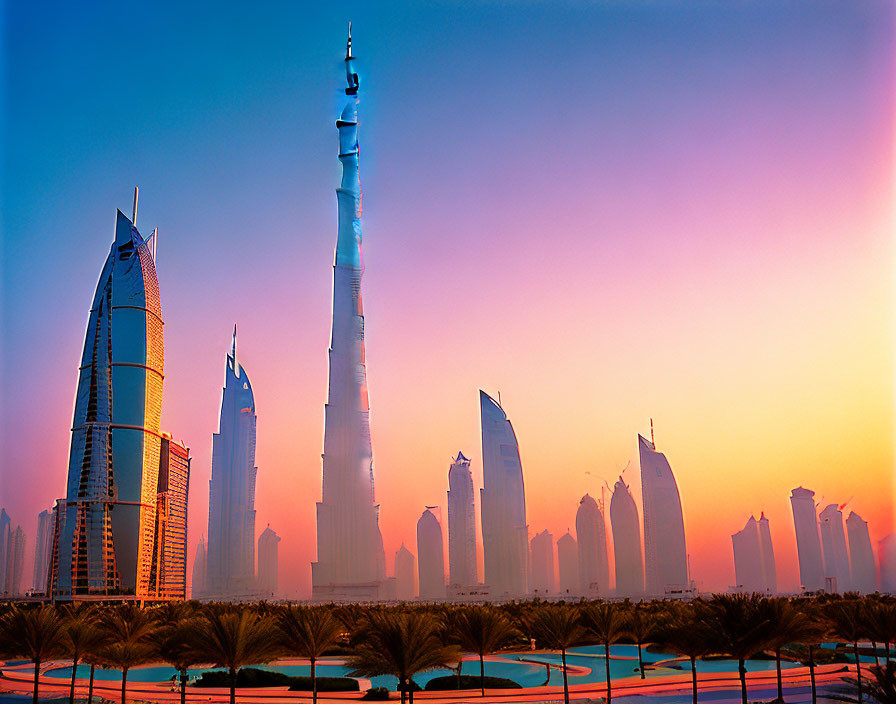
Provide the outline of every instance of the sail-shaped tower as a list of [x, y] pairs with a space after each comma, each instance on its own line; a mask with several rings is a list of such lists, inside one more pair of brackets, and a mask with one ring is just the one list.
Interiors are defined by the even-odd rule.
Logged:
[[481, 508], [485, 577], [491, 595], [497, 599], [525, 596], [527, 592], [529, 547], [523, 476], [517, 439], [512, 426], [501, 406], [485, 392], [480, 390], [480, 397], [483, 473], [483, 487], [481, 491]]
[[851, 512], [845, 522], [847, 530], [850, 559], [851, 578], [852, 588], [863, 594], [869, 594], [876, 591], [877, 582], [875, 562], [867, 522], [863, 520], [859, 514]]
[[851, 590], [850, 566], [842, 513], [837, 504], [829, 504], [818, 515], [820, 536], [825, 567], [825, 577], [833, 577], [836, 581], [836, 591], [843, 593]]
[[676, 481], [670, 465], [664, 454], [657, 451], [653, 442], [638, 434], [644, 529], [646, 590], [649, 595], [662, 597], [667, 593], [675, 593], [689, 588], [686, 542], [681, 501]]
[[824, 588], [824, 560], [821, 546], [818, 521], [814, 496], [814, 491], [801, 487], [793, 488], [790, 498], [797, 546], [801, 588], [806, 591], [817, 591]]
[[225, 379], [220, 412], [219, 431], [213, 435], [213, 442], [209, 505], [206, 581], [206, 589], [209, 596], [226, 599], [250, 596], [255, 590], [255, 493], [257, 470], [255, 464], [256, 442], [256, 420], [254, 396], [250, 380], [237, 355], [237, 331], [234, 325], [231, 352], [226, 356]]
[[576, 515], [576, 539], [577, 543], [580, 586], [581, 593], [587, 597], [594, 597], [600, 595], [607, 596], [609, 592], [609, 567], [605, 521], [602, 508], [595, 499], [586, 493], [581, 499]]
[[610, 504], [610, 514], [615, 560], [615, 575], [616, 581], [615, 592], [617, 596], [633, 597], [641, 595], [644, 590], [644, 573], [641, 543], [640, 519], [637, 506], [628, 486], [620, 476], [614, 487]]
[[329, 354], [329, 392], [325, 412], [324, 449], [322, 463], [322, 499], [317, 505], [317, 561], [312, 564], [312, 599], [345, 601], [378, 599], [385, 574], [385, 559], [375, 500], [364, 341], [364, 319], [361, 294], [361, 281], [364, 270], [361, 247], [361, 188], [359, 175], [358, 100], [359, 83], [349, 30], [345, 61], [346, 75], [346, 104], [336, 124], [339, 137], [339, 157], [342, 167], [342, 180], [337, 192], [338, 214], [338, 232], [334, 266], [332, 327]]

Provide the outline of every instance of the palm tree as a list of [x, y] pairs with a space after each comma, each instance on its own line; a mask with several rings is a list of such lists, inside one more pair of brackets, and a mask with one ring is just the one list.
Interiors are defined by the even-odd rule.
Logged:
[[610, 664], [610, 645], [616, 643], [628, 633], [628, 626], [625, 614], [618, 606], [608, 602], [599, 602], [584, 606], [581, 610], [581, 622], [587, 633], [594, 637], [598, 642], [604, 645], [605, 653], [607, 704], [612, 704], [612, 694]]
[[642, 649], [645, 644], [651, 641], [655, 634], [658, 624], [656, 615], [640, 605], [630, 605], [627, 615], [628, 627], [628, 634], [637, 646], [640, 676], [643, 680], [646, 676], [643, 663]]
[[[890, 643], [896, 641], [896, 603], [889, 603], [876, 599], [867, 599], [864, 611], [865, 628], [872, 640], [883, 645], [885, 649], [885, 664], [890, 665]], [[877, 651], [875, 647], [875, 655], [877, 658]]]
[[798, 610], [788, 598], [768, 598], [761, 602], [769, 628], [769, 638], [768, 647], [774, 651], [776, 662], [777, 690], [777, 699], [784, 702], [781, 663], [781, 653], [783, 648], [794, 643], [815, 643], [823, 634], [825, 629], [817, 619], [811, 619], [805, 612]]
[[[104, 635], [98, 624], [98, 613], [95, 608], [82, 602], [76, 602], [64, 607], [63, 616], [68, 653], [72, 659], [72, 673], [69, 697], [70, 704], [74, 702], [78, 665], [85, 655], [94, 653], [104, 644]], [[91, 676], [96, 666], [91, 665]]]
[[316, 665], [317, 659], [333, 646], [345, 630], [343, 625], [332, 613], [330, 609], [323, 607], [299, 607], [288, 605], [278, 614], [278, 623], [281, 634], [281, 643], [287, 652], [308, 658], [310, 662], [312, 690], [312, 701], [316, 704], [317, 700]]
[[566, 655], [567, 649], [584, 642], [586, 634], [580, 622], [580, 616], [577, 610], [565, 604], [541, 604], [531, 615], [531, 623], [533, 634], [549, 648], [561, 650], [563, 673], [564, 698], [565, 704], [569, 704], [569, 696], [568, 679], [566, 665]]
[[812, 696], [811, 700], [812, 704], [817, 704], [817, 689], [816, 684], [815, 669], [817, 665], [827, 663], [833, 661], [836, 653], [835, 649], [822, 649], [817, 647], [817, 643], [810, 642], [802, 645], [792, 645], [782, 650], [786, 656], [809, 667], [811, 692]]
[[130, 669], [135, 666], [151, 662], [155, 654], [155, 649], [151, 640], [156, 633], [157, 627], [149, 612], [133, 603], [126, 603], [111, 609], [102, 615], [100, 622], [106, 643], [98, 655], [103, 664], [119, 669], [122, 675], [121, 686], [121, 704], [126, 704], [127, 675]]
[[37, 704], [38, 699], [40, 667], [42, 663], [55, 658], [63, 657], [66, 653], [65, 625], [55, 608], [45, 604], [35, 607], [25, 608], [12, 604], [0, 620], [0, 651], [5, 656], [23, 656], [34, 662], [33, 703]]
[[161, 659], [168, 663], [178, 671], [180, 682], [181, 704], [186, 703], [186, 687], [189, 668], [200, 664], [207, 660], [202, 643], [198, 642], [197, 636], [199, 625], [196, 605], [192, 602], [170, 601], [154, 610], [154, 616], [160, 632], [155, 640], [156, 652]]
[[896, 663], [889, 662], [885, 666], [874, 666], [869, 669], [873, 677], [863, 677], [861, 682], [850, 678], [846, 683], [859, 694], [855, 697], [850, 693], [839, 693], [828, 694], [828, 698], [855, 704], [861, 704], [863, 690], [867, 697], [875, 701], [879, 704], [896, 704]]
[[745, 661], [770, 645], [770, 624], [761, 607], [761, 598], [757, 595], [731, 594], [715, 594], [709, 602], [695, 601], [694, 605], [699, 618], [703, 619], [712, 637], [712, 651], [726, 654], [738, 661], [738, 670], [741, 686], [742, 704], [747, 704], [747, 690]]
[[443, 644], [439, 637], [439, 623], [431, 614], [415, 610], [409, 611], [371, 611], [353, 638], [353, 652], [347, 662], [352, 669], [350, 676], [375, 676], [389, 674], [398, 678], [402, 704], [406, 699], [406, 694], [410, 690], [410, 700], [413, 704], [413, 676], [420, 672], [452, 663], [457, 658], [457, 649]]
[[863, 618], [863, 605], [861, 600], [848, 598], [831, 602], [826, 605], [825, 614], [830, 621], [833, 633], [838, 637], [852, 644], [856, 670], [856, 676], [855, 683], [858, 701], [861, 704], [862, 698], [862, 679], [858, 647], [858, 641], [867, 635]]
[[463, 651], [475, 653], [479, 656], [480, 666], [480, 681], [481, 695], [485, 696], [484, 677], [484, 657], [509, 645], [520, 633], [503, 613], [491, 607], [475, 605], [463, 608], [450, 612], [446, 618], [445, 631], [448, 642], [459, 646]]
[[664, 650], [688, 658], [691, 666], [692, 682], [692, 698], [693, 704], [698, 704], [698, 683], [696, 665], [696, 660], [709, 652], [712, 640], [704, 624], [693, 608], [683, 606], [676, 608], [670, 604], [670, 608], [665, 618], [658, 623], [655, 635], [658, 645]]
[[243, 666], [267, 662], [273, 659], [279, 654], [280, 649], [277, 639], [279, 634], [272, 618], [268, 616], [261, 616], [245, 607], [237, 611], [214, 607], [205, 609], [197, 624], [195, 634], [196, 642], [202, 646], [205, 654], [203, 659], [210, 664], [227, 669], [230, 683], [230, 703], [235, 704], [236, 698], [235, 694], [237, 673]]

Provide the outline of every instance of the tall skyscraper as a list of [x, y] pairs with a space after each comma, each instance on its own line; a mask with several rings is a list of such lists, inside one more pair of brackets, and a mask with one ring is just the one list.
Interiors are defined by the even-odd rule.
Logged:
[[459, 451], [454, 459], [448, 473], [449, 490], [447, 495], [448, 509], [449, 555], [449, 583], [454, 586], [469, 587], [478, 584], [475, 523], [474, 486], [469, 460]]
[[597, 502], [587, 493], [581, 500], [576, 515], [576, 536], [578, 552], [580, 591], [583, 595], [590, 597], [601, 595], [606, 596], [609, 592], [609, 570], [605, 522], [603, 513]]
[[881, 592], [887, 594], [896, 595], [896, 533], [891, 533], [878, 542], [878, 562], [880, 567], [881, 577]]
[[836, 578], [836, 591], [843, 593], [851, 590], [850, 567], [843, 521], [842, 513], [838, 508], [837, 504], [829, 504], [819, 515], [819, 525], [825, 568], [825, 577], [832, 577]]
[[6, 556], [6, 568], [4, 592], [9, 597], [23, 596], [22, 583], [24, 568], [24, 560], [26, 545], [26, 536], [20, 525], [9, 533]]
[[558, 575], [559, 579], [558, 588], [560, 594], [566, 596], [579, 594], [578, 555], [576, 539], [568, 532], [557, 541]]
[[554, 576], [554, 543], [552, 534], [545, 530], [534, 536], [530, 542], [530, 558], [531, 572], [530, 587], [532, 592], [538, 596], [552, 595], [556, 592]]
[[805, 591], [818, 591], [824, 588], [824, 568], [814, 496], [814, 491], [800, 487], [793, 489], [790, 497], [798, 552], [798, 557], [801, 585]]
[[664, 454], [657, 451], [653, 442], [638, 434], [644, 528], [646, 592], [652, 596], [662, 596], [667, 592], [689, 588], [689, 581], [685, 534], [681, 501], [676, 481], [670, 465]]
[[337, 190], [338, 212], [338, 232], [334, 268], [332, 332], [329, 353], [329, 395], [325, 410], [322, 498], [317, 505], [317, 561], [312, 564], [312, 599], [345, 601], [377, 599], [385, 571], [385, 559], [375, 500], [364, 340], [364, 320], [361, 295], [361, 281], [364, 270], [361, 248], [361, 188], [359, 175], [358, 100], [359, 79], [355, 69], [349, 33], [345, 61], [347, 83], [345, 107], [336, 123], [339, 135], [339, 157], [342, 167], [342, 183]]
[[6, 578], [6, 568], [7, 552], [11, 527], [11, 520], [4, 507], [0, 512], [0, 592], [4, 591]]
[[620, 476], [614, 487], [610, 504], [610, 514], [615, 560], [615, 592], [617, 596], [632, 597], [640, 596], [644, 591], [644, 575], [639, 512], [634, 499], [628, 487]]
[[226, 356], [225, 377], [218, 432], [213, 435], [212, 464], [210, 486], [207, 555], [207, 591], [209, 596], [220, 598], [244, 597], [253, 593], [255, 585], [255, 494], [257, 469], [255, 465], [256, 443], [256, 416], [254, 398], [251, 383], [237, 356], [237, 332], [234, 326], [231, 352]]
[[44, 510], [39, 514], [36, 535], [33, 569], [32, 588], [35, 593], [42, 594], [47, 593], [50, 558], [52, 548], [53, 526], [53, 510]]
[[849, 546], [852, 589], [864, 594], [874, 593], [877, 589], [877, 578], [874, 557], [867, 522], [862, 519], [860, 515], [852, 511], [846, 520], [846, 526]]
[[423, 513], [417, 523], [417, 543], [419, 590], [419, 597], [423, 600], [438, 600], [445, 599], [446, 593], [444, 562], [443, 537], [440, 523], [431, 509], [427, 508]]
[[194, 600], [205, 595], [207, 591], [207, 555], [205, 538], [203, 534], [198, 542], [194, 557], [191, 588], [191, 596]]
[[[116, 217], [114, 241], [100, 276], [90, 311], [75, 400], [64, 516], [59, 526], [58, 567], [52, 570], [54, 595], [64, 598], [77, 595], [115, 596], [124, 595], [148, 596], [154, 550], [157, 486], [161, 438], [159, 426], [162, 402], [164, 343], [158, 281], [154, 261], [155, 238], [144, 239], [133, 222], [118, 210]], [[136, 221], [136, 192], [133, 217]]]
[[481, 508], [485, 577], [491, 596], [498, 599], [525, 596], [527, 592], [529, 547], [524, 484], [518, 442], [511, 424], [501, 406], [485, 392], [480, 390], [481, 425], [483, 468], [483, 485], [480, 502]]
[[736, 585], [742, 591], [747, 593], [772, 594], [777, 592], [773, 554], [769, 554], [771, 542], [764, 539], [763, 531], [768, 535], [768, 520], [762, 515], [763, 527], [752, 515], [741, 531], [732, 535], [732, 543], [734, 555]]
[[415, 585], [415, 559], [413, 555], [402, 542], [401, 548], [395, 554], [394, 567], [395, 589], [395, 599], [402, 601], [409, 601], [413, 600], [416, 592]]
[[267, 598], [276, 595], [278, 588], [278, 546], [281, 539], [268, 525], [258, 539], [258, 566], [257, 587], [260, 595]]
[[190, 470], [189, 449], [166, 434], [162, 434], [160, 449], [160, 463], [158, 473], [154, 549], [150, 580], [149, 593], [156, 598], [186, 599], [187, 523], [188, 493]]
[[762, 553], [762, 565], [765, 582], [768, 589], [771, 594], [776, 594], [778, 591], [774, 551], [770, 533], [769, 522], [762, 511], [758, 523], [760, 542]]

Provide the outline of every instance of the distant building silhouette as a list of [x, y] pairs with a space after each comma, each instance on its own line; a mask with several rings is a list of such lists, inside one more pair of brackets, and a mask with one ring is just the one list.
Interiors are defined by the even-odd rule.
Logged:
[[637, 505], [628, 487], [620, 476], [614, 487], [610, 504], [610, 513], [615, 559], [615, 595], [626, 597], [638, 597], [644, 593], [644, 573], [641, 540], [640, 520]]
[[578, 554], [579, 588], [580, 593], [588, 597], [605, 596], [609, 595], [609, 567], [607, 549], [607, 540], [604, 515], [597, 502], [587, 493], [581, 500], [576, 515], [576, 537]]
[[838, 508], [837, 504], [829, 504], [819, 515], [819, 526], [825, 569], [825, 577], [833, 577], [836, 581], [836, 591], [844, 593], [852, 590], [850, 574], [850, 567], [842, 513]]
[[552, 595], [556, 592], [554, 576], [554, 545], [552, 533], [545, 530], [534, 536], [530, 542], [530, 563], [531, 567], [530, 590], [535, 596], [543, 596]]
[[808, 592], [823, 590], [825, 573], [814, 496], [814, 492], [802, 487], [794, 488], [790, 497], [797, 545], [801, 587]]
[[474, 486], [469, 460], [459, 451], [453, 461], [448, 474], [449, 490], [447, 495], [448, 515], [449, 567], [449, 583], [454, 587], [470, 587], [478, 584], [477, 569], [477, 554], [475, 524]]
[[258, 553], [257, 588], [259, 594], [265, 598], [276, 596], [278, 589], [278, 546], [281, 539], [268, 525], [258, 539]]
[[23, 596], [22, 582], [24, 569], [24, 561], [26, 545], [26, 535], [18, 525], [14, 530], [10, 531], [7, 545], [6, 556], [5, 582], [3, 591], [6, 596], [11, 597]]
[[0, 512], [0, 594], [5, 590], [7, 554], [9, 543], [11, 527], [11, 520], [4, 507]]
[[205, 536], [201, 536], [196, 548], [192, 573], [191, 596], [194, 600], [203, 596], [207, 593], [207, 554]]
[[418, 520], [416, 528], [419, 584], [419, 597], [423, 600], [442, 600], [446, 598], [443, 539], [441, 526], [433, 511], [427, 508]]
[[887, 594], [896, 595], [896, 533], [891, 533], [878, 542], [878, 559], [880, 567], [881, 577], [881, 592]]
[[777, 590], [775, 565], [768, 528], [768, 521], [763, 514], [759, 522], [752, 515], [742, 530], [731, 536], [734, 555], [736, 583], [739, 590], [747, 593], [774, 594]]
[[558, 587], [560, 595], [578, 595], [580, 590], [579, 585], [577, 544], [575, 538], [568, 532], [557, 541], [558, 572], [559, 580]]
[[846, 520], [850, 558], [851, 582], [852, 589], [864, 594], [874, 593], [877, 589], [877, 578], [873, 551], [867, 523], [861, 516], [853, 511]]
[[415, 559], [413, 554], [402, 544], [399, 550], [395, 552], [394, 568], [395, 590], [394, 599], [401, 601], [413, 601], [416, 592], [415, 585]]
[[32, 590], [38, 594], [47, 594], [50, 561], [52, 548], [53, 526], [53, 509], [41, 511], [38, 517], [35, 545], [32, 580]]

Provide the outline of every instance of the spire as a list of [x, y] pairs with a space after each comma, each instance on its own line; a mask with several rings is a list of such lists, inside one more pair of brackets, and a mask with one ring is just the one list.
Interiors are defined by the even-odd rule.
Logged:
[[138, 198], [139, 193], [139, 189], [136, 185], [134, 191], [133, 205], [132, 216], [132, 225], [136, 228], [137, 220]]
[[158, 231], [157, 226], [153, 231], [151, 237], [153, 241], [152, 254], [153, 258], [153, 262], [155, 262], [157, 258], [157, 253]]
[[358, 76], [353, 67], [353, 62], [355, 58], [352, 53], [351, 22], [349, 22], [348, 29], [348, 36], [346, 46], [346, 58], [345, 56], [347, 86], [345, 90], [346, 95], [356, 95], [359, 87], [359, 81]]
[[348, 34], [346, 48], [346, 55], [345, 60], [347, 61], [353, 58], [352, 53], [351, 23], [349, 20], [348, 25]]
[[655, 450], [656, 447], [655, 445], [654, 430], [653, 420], [651, 417], [650, 420], [651, 440], [651, 444], [653, 444]]
[[234, 327], [232, 341], [232, 349], [231, 354], [233, 361], [233, 369], [235, 376], [239, 377], [240, 373], [239, 370], [239, 366], [237, 358], [237, 325], [235, 322]]

